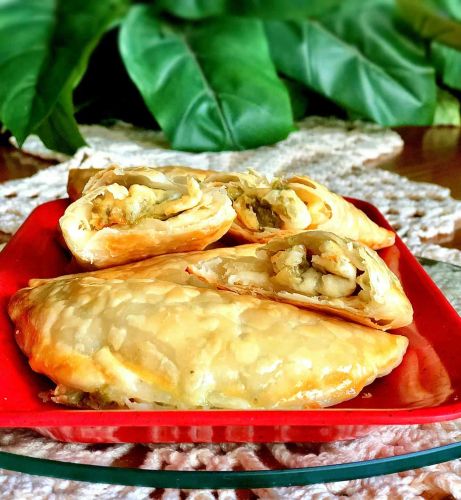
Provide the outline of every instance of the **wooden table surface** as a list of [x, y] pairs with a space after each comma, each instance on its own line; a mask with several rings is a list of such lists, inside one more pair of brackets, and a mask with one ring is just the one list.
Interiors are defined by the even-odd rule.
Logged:
[[[398, 173], [416, 181], [422, 181], [434, 183], [450, 188], [453, 196], [461, 200], [461, 127], [400, 127], [395, 130], [402, 136], [405, 144], [403, 151], [397, 156], [378, 165], [382, 168]], [[0, 145], [0, 182], [10, 179], [26, 177], [32, 175], [38, 170], [46, 167], [53, 162], [39, 160], [14, 149], [6, 145]], [[452, 237], [437, 242], [444, 246], [461, 249], [461, 224]]]
[[[405, 144], [403, 151], [396, 157], [379, 165], [380, 167], [407, 177], [412, 180], [438, 184], [449, 188], [454, 198], [461, 199], [461, 127], [401, 127], [396, 129], [403, 139]], [[461, 222], [451, 237], [431, 240], [443, 246], [461, 249]]]

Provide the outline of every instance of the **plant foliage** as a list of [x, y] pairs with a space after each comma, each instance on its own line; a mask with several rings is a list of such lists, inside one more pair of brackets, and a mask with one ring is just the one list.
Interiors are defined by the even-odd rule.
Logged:
[[75, 120], [125, 119], [162, 128], [173, 148], [195, 151], [244, 149], [272, 143], [285, 137], [294, 127], [294, 121], [309, 113], [337, 112], [391, 126], [401, 125], [460, 124], [459, 101], [461, 86], [461, 1], [453, 0], [148, 0], [141, 1], [117, 0], [0, 0], [0, 121], [21, 143], [32, 133], [38, 134], [48, 147], [71, 154], [84, 143]]

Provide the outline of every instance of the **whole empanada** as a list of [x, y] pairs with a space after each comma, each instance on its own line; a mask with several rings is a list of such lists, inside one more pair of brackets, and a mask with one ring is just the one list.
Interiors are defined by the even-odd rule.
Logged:
[[354, 397], [376, 378], [387, 374], [400, 363], [408, 344], [408, 338], [379, 331], [292, 306], [232, 293], [147, 279], [109, 280], [90, 278], [73, 278], [53, 281], [34, 288], [26, 288], [15, 294], [9, 304], [9, 313], [15, 324], [17, 342], [28, 358], [32, 369], [51, 378], [57, 385], [52, 398], [57, 402], [81, 407], [204, 408], [315, 408], [329, 406]]
[[256, 252], [256, 257], [246, 256], [215, 256], [211, 259], [199, 261], [189, 266], [189, 270], [206, 281], [219, 287], [237, 292], [257, 295], [312, 309], [319, 309], [383, 330], [405, 326], [412, 322], [413, 309], [398, 280], [375, 251], [360, 243], [323, 231], [309, 231], [282, 238], [274, 239]]
[[232, 200], [237, 216], [229, 231], [230, 234], [244, 241], [264, 243], [274, 238], [313, 229], [324, 230], [362, 242], [371, 248], [378, 249], [392, 245], [396, 237], [393, 232], [379, 226], [368, 218], [366, 214], [340, 196], [330, 191], [324, 186], [306, 177], [299, 176], [286, 179], [276, 179], [270, 181], [255, 172], [244, 173], [216, 174], [207, 177], [205, 182], [226, 186], [227, 191]]
[[153, 169], [135, 168], [122, 169], [110, 168], [93, 176], [85, 187], [84, 195], [68, 207], [59, 222], [67, 245], [80, 264], [87, 267], [100, 268], [121, 264], [161, 254], [203, 249], [225, 234], [235, 218], [235, 213], [224, 188], [201, 184], [191, 176], [170, 177]]

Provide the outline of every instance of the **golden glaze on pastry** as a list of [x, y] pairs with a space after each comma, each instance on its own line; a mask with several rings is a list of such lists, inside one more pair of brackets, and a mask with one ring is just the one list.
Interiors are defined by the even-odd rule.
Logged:
[[106, 280], [91, 278], [60, 279], [37, 287], [20, 290], [10, 301], [9, 312], [16, 326], [16, 340], [29, 359], [32, 369], [51, 378], [58, 386], [54, 394], [54, 401], [78, 406], [107, 407], [123, 407], [224, 408], [314, 408], [332, 405], [354, 397], [377, 377], [387, 374], [400, 363], [408, 344], [408, 339], [284, 304], [231, 293], [146, 279]]
[[160, 254], [202, 249], [225, 234], [232, 223], [235, 213], [224, 189], [200, 184], [195, 178], [185, 176], [171, 178], [153, 169], [135, 168], [123, 169], [111, 168], [97, 174], [90, 179], [85, 187], [83, 196], [68, 207], [59, 222], [67, 245], [78, 261], [84, 266], [99, 268], [121, 264]]
[[209, 283], [237, 292], [257, 295], [312, 309], [319, 309], [383, 330], [401, 327], [411, 323], [413, 314], [412, 307], [397, 278], [389, 269], [377, 253], [366, 246], [324, 231], [309, 231], [299, 234], [273, 240], [256, 252], [256, 257], [238, 256], [230, 257], [218, 256], [189, 265], [189, 270]]
[[372, 221], [360, 210], [340, 196], [331, 192], [325, 187], [306, 177], [299, 176], [288, 179], [275, 179], [270, 182], [263, 176], [251, 171], [247, 173], [226, 173], [210, 175], [204, 182], [226, 186], [229, 197], [233, 200], [233, 207], [237, 213], [237, 217], [228, 233], [244, 241], [264, 243], [274, 238], [296, 233], [309, 229], [326, 230], [361, 242], [376, 250], [392, 245], [396, 237], [393, 232], [379, 226]]
[[[81, 197], [85, 186], [91, 178], [105, 169], [95, 168], [71, 168], [68, 173], [67, 192], [71, 201], [74, 201]], [[163, 167], [141, 167], [144, 168], [152, 168], [169, 176], [174, 176], [189, 175], [199, 180], [203, 180], [211, 173], [208, 171], [182, 166], [167, 166]], [[116, 168], [117, 166], [113, 164], [112, 168]]]

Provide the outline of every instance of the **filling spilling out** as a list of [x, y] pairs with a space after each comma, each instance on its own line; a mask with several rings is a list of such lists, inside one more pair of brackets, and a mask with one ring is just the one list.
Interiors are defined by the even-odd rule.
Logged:
[[202, 192], [198, 183], [195, 179], [189, 178], [186, 185], [170, 185], [163, 187], [151, 187], [139, 184], [133, 184], [127, 187], [116, 184], [110, 186], [92, 200], [92, 208], [89, 223], [92, 230], [97, 230], [116, 225], [132, 225], [143, 219], [150, 218], [164, 221], [196, 206], [202, 200]]
[[343, 252], [339, 251], [337, 244], [332, 241], [324, 241], [313, 251], [301, 243], [276, 252], [262, 251], [261, 258], [251, 258], [235, 260], [222, 258], [220, 271], [229, 285], [256, 286], [277, 291], [286, 291], [312, 297], [317, 296], [324, 296], [330, 298], [338, 298], [353, 297], [362, 300], [368, 300], [368, 274], [358, 269]]
[[301, 230], [307, 228], [311, 223], [311, 216], [307, 206], [294, 191], [279, 181], [275, 181], [267, 187], [253, 187], [237, 182], [230, 182], [227, 186], [228, 195], [232, 199], [234, 208], [241, 223], [250, 230], [259, 231], [269, 228], [273, 228], [285, 230]]

